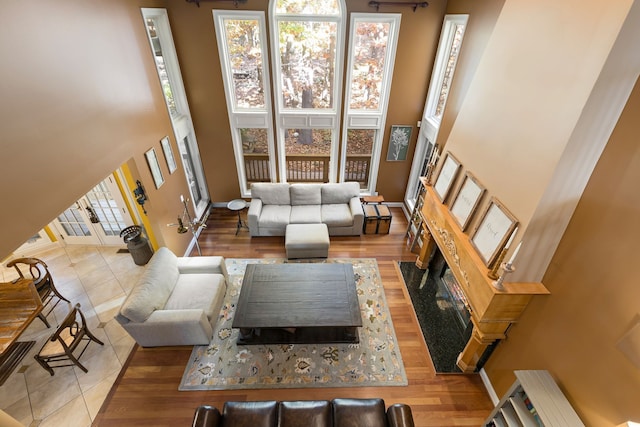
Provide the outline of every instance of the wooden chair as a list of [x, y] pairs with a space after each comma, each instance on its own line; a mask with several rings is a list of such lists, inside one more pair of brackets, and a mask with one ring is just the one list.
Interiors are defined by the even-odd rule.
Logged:
[[[71, 302], [68, 299], [62, 296], [55, 287], [54, 282], [45, 262], [36, 258], [18, 258], [8, 262], [7, 267], [14, 267], [17, 271], [20, 277], [33, 280], [36, 289], [45, 308], [38, 316], [45, 324], [49, 329], [50, 325], [46, 318], [61, 301]], [[54, 304], [54, 299], [57, 299]]]
[[53, 335], [47, 340], [41, 349], [34, 357], [37, 362], [53, 376], [54, 374], [53, 368], [56, 368], [76, 365], [86, 373], [88, 370], [80, 363], [79, 359], [85, 351], [90, 343], [94, 341], [101, 345], [105, 344], [92, 334], [86, 326], [86, 320], [83, 314], [80, 310], [79, 302], [69, 313]]

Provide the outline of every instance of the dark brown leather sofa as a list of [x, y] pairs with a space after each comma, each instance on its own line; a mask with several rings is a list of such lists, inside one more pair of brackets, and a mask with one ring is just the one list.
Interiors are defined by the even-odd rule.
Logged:
[[222, 413], [218, 409], [212, 406], [204, 405], [196, 409], [192, 427], [219, 427], [223, 426], [246, 427], [348, 427], [414, 427], [410, 406], [403, 404], [392, 404], [385, 412], [385, 402], [381, 399], [345, 399], [341, 398], [330, 401], [279, 401], [225, 402]]

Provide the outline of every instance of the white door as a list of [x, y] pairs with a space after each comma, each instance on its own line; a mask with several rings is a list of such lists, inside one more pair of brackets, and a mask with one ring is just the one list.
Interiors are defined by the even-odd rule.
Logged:
[[109, 245], [124, 245], [123, 241], [119, 234], [122, 229], [133, 224], [132, 219], [127, 209], [121, 194], [112, 175], [97, 185], [93, 189], [58, 216], [51, 224], [66, 244]]

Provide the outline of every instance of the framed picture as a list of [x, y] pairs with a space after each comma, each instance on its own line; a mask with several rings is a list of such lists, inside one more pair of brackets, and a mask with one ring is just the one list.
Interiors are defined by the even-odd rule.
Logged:
[[165, 136], [161, 141], [163, 151], [167, 164], [170, 175], [177, 169], [177, 165], [173, 153], [168, 136]]
[[152, 148], [145, 153], [146, 159], [150, 169], [154, 182], [156, 188], [160, 188], [160, 186], [164, 183], [164, 179], [162, 174], [157, 156], [154, 148]]
[[475, 229], [471, 239], [472, 243], [487, 266], [490, 266], [504, 246], [507, 240], [517, 225], [517, 220], [496, 198], [492, 198], [483, 215], [481, 220]]
[[461, 166], [460, 162], [447, 152], [438, 176], [436, 179], [434, 186], [434, 190], [440, 201], [444, 203], [455, 179], [457, 176]]
[[470, 172], [466, 172], [460, 188], [454, 197], [451, 205], [450, 210], [455, 219], [458, 223], [463, 231], [465, 231], [485, 191], [485, 189]]
[[412, 131], [412, 126], [408, 125], [392, 125], [391, 127], [389, 144], [387, 156], [387, 161], [404, 161], [407, 157], [407, 153]]

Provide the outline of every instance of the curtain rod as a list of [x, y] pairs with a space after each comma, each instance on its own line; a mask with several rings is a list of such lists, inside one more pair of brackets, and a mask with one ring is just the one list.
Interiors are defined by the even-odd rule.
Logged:
[[247, 0], [186, 0], [186, 2], [191, 3], [195, 3], [199, 8], [200, 6], [200, 2], [203, 1], [210, 1], [229, 2], [233, 2], [236, 8], [237, 8], [239, 4], [243, 4], [247, 3]]
[[425, 8], [429, 5], [428, 2], [401, 2], [381, 1], [377, 1], [373, 0], [369, 2], [369, 6], [375, 7], [378, 12], [381, 5], [387, 5], [391, 6], [395, 5], [400, 6], [412, 6], [414, 13], [418, 7]]

